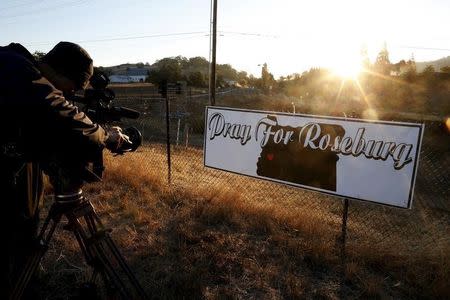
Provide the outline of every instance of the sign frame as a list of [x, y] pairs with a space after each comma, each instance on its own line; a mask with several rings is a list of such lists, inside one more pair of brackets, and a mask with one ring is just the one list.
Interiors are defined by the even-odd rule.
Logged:
[[[211, 106], [205, 106], [204, 130], [203, 161], [204, 167], [227, 172], [234, 174], [271, 182], [320, 193], [344, 199], [348, 199], [372, 203], [385, 206], [406, 209], [411, 209], [415, 186], [421, 149], [425, 127], [424, 123], [399, 122], [395, 121], [373, 120], [354, 118], [349, 118], [333, 116], [315, 115], [281, 112], [258, 110], [227, 107]], [[207, 149], [206, 145], [208, 122], [208, 113], [210, 109], [216, 109], [230, 111], [255, 113], [270, 114], [277, 116], [294, 116], [312, 119], [333, 120], [356, 123], [392, 125], [411, 127], [418, 128], [419, 132], [417, 139], [417, 147], [413, 163], [414, 163], [409, 191], [407, 206], [402, 206], [386, 203], [378, 202], [373, 200], [358, 198], [350, 196], [341, 195], [318, 188], [289, 182], [276, 179], [275, 178], [254, 176], [247, 174], [240, 173], [212, 166], [206, 165], [206, 155]]]

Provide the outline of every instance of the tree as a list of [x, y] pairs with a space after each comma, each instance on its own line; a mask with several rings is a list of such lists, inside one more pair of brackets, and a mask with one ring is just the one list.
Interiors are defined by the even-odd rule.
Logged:
[[361, 48], [360, 52], [361, 60], [361, 64], [364, 70], [369, 70], [371, 66], [369, 56], [368, 57], [368, 52], [367, 45], [363, 45]]
[[425, 81], [427, 85], [430, 89], [434, 88], [436, 83], [437, 83], [437, 79], [435, 75], [435, 67], [431, 65], [427, 65], [424, 70], [420, 74]]
[[198, 72], [191, 72], [188, 76], [188, 81], [187, 79], [188, 85], [196, 87], [206, 87], [207, 85], [207, 81], [206, 83], [205, 77], [202, 72], [196, 71]]
[[415, 81], [417, 77], [417, 73], [415, 68], [408, 68], [407, 71], [402, 74], [402, 77], [408, 82], [413, 82]]
[[94, 73], [102, 73], [108, 76], [112, 75], [112, 73], [110, 69], [105, 68], [101, 66], [97, 67], [94, 67]]
[[264, 63], [262, 69], [261, 75], [262, 85], [262, 89], [267, 92], [268, 91], [272, 90], [272, 88], [274, 88], [276, 81], [275, 81], [273, 76], [268, 70], [268, 68], [267, 63]]
[[392, 66], [392, 70], [396, 71], [402, 78], [408, 82], [413, 82], [415, 81], [417, 77], [416, 66], [415, 60], [413, 55], [412, 55], [410, 60], [407, 61], [403, 60], [393, 65]]
[[241, 86], [247, 86], [248, 84], [248, 76], [247, 72], [243, 71], [239, 72], [238, 72], [237, 76], [238, 82]]
[[381, 74], [385, 75], [389, 75], [391, 70], [391, 64], [389, 58], [389, 52], [388, 52], [386, 43], [385, 43], [383, 48], [378, 54], [374, 65], [375, 71]]
[[205, 58], [201, 57], [193, 57], [189, 59], [187, 63], [187, 70], [191, 72], [193, 72], [198, 71], [204, 73], [202, 74], [207, 74], [209, 69], [209, 63]]
[[408, 65], [410, 70], [414, 72], [415, 74], [417, 69], [416, 67], [416, 63], [415, 59], [414, 54], [412, 54], [410, 60], [409, 59], [407, 63]]
[[444, 67], [443, 67], [439, 70], [444, 73], [449, 73], [450, 75], [450, 66], [446, 66]]
[[435, 70], [434, 66], [430, 65], [427, 65], [423, 71], [422, 70], [422, 75], [429, 75], [435, 73]]
[[252, 75], [249, 75], [248, 79], [248, 83], [250, 87], [258, 87], [262, 86], [260, 84], [261, 79], [257, 78], [251, 74]]
[[176, 82], [182, 79], [181, 64], [179, 57], [171, 58], [166, 58], [159, 60], [153, 65], [155, 68], [149, 72], [148, 81], [152, 83], [159, 84], [164, 81], [171, 82]]
[[36, 51], [32, 54], [35, 59], [39, 61], [40, 60], [47, 54], [45, 52], [37, 51]]
[[238, 80], [238, 73], [231, 65], [227, 64], [225, 64], [219, 65], [221, 64], [217, 65], [217, 75], [222, 77], [223, 79], [234, 80]]

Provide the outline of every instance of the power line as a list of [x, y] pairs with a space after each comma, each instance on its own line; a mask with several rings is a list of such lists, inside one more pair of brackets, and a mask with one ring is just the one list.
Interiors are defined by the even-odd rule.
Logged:
[[[33, 1], [28, 1], [24, 3], [18, 4], [2, 7], [0, 7], [0, 11], [3, 11], [8, 9], [15, 8], [27, 5], [31, 5], [42, 4], [40, 3], [36, 3], [36, 1], [31, 0]], [[42, 0], [44, 1], [46, 0]]]
[[[149, 38], [168, 37], [175, 36], [192, 35], [196, 35], [201, 34], [202, 36], [204, 35], [208, 35], [208, 32], [202, 31], [195, 31], [197, 32], [192, 32], [172, 33], [164, 34], [144, 35], [140, 36], [122, 37], [107, 38], [97, 39], [83, 40], [75, 41], [75, 43], [92, 43], [103, 42], [114, 41], [129, 40], [144, 39]], [[38, 43], [34, 43], [24, 44], [27, 46], [33, 46], [40, 45], [38, 46], [49, 45], [53, 44], [56, 42], [36, 42]]]
[[219, 31], [220, 33], [231, 34], [237, 35], [250, 36], [266, 37], [273, 38], [277, 38], [280, 36], [275, 35], [263, 34], [259, 33], [243, 32], [225, 31]]
[[[135, 36], [122, 36], [107, 38], [92, 39], [86, 40], [82, 40], [74, 41], [77, 43], [93, 43], [115, 41], [133, 40], [151, 38], [168, 37], [189, 35], [193, 35], [210, 36], [212, 33], [205, 31], [194, 31], [192, 32], [170, 33], [162, 34], [158, 34]], [[267, 35], [257, 33], [239, 32], [235, 32], [219, 31], [219, 33], [224, 34], [238, 34], [248, 36], [256, 36], [263, 37]], [[28, 43], [24, 45], [28, 46], [40, 46], [51, 45], [58, 41], [47, 41], [43, 42]]]
[[[120, 36], [108, 38], [104, 38], [83, 40], [75, 41], [77, 43], [97, 43], [102, 42], [117, 41], [134, 40], [151, 38], [168, 37], [180, 36], [191, 35], [195, 37], [198, 36], [207, 36], [211, 37], [211, 33], [206, 31], [194, 31], [192, 32], [170, 33], [162, 34], [158, 34], [135, 36]], [[279, 38], [275, 35], [270, 35], [258, 33], [245, 32], [223, 31], [218, 31], [221, 36], [229, 34], [234, 35], [251, 36], [273, 38]], [[419, 50], [442, 51], [446, 51], [450, 52], [450, 48], [440, 48], [428, 47], [416, 46], [400, 45], [396, 46], [394, 45], [395, 48], [402, 48]], [[26, 43], [23, 45], [30, 46], [38, 46], [53, 45], [56, 41], [47, 41], [43, 42], [38, 42]]]
[[442, 51], [450, 51], [450, 49], [448, 48], [436, 48], [428, 47], [412, 46], [407, 46], [401, 45], [397, 47], [402, 48], [410, 49], [421, 50], [425, 50]]
[[25, 12], [23, 13], [12, 15], [2, 15], [0, 16], [2, 20], [25, 16], [33, 14], [33, 15], [42, 12], [47, 12], [64, 7], [75, 6], [83, 4], [89, 1], [87, 0], [76, 0], [78, 1], [66, 2], [56, 5], [44, 7], [30, 11]]

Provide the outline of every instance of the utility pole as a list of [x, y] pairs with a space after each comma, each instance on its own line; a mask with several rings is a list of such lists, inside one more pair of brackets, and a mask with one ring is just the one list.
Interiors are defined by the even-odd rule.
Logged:
[[213, 10], [212, 31], [212, 55], [210, 73], [210, 103], [213, 107], [215, 105], [216, 83], [216, 44], [217, 38], [216, 40], [217, 34], [217, 0], [213, 0]]

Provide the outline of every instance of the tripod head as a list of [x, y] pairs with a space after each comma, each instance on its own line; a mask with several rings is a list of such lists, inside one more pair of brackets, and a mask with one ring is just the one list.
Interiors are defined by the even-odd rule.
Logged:
[[42, 167], [48, 175], [54, 191], [54, 201], [58, 203], [73, 203], [81, 201], [83, 199], [82, 192], [82, 187], [85, 182], [89, 183], [101, 181], [101, 179], [89, 168], [89, 164], [86, 162], [80, 162], [53, 158], [53, 159], [42, 163]]
[[74, 191], [71, 193], [70, 194], [66, 193], [65, 194], [61, 193], [55, 194], [55, 202], [61, 204], [75, 204], [79, 203], [84, 199], [83, 195], [82, 190], [80, 187], [77, 191]]

